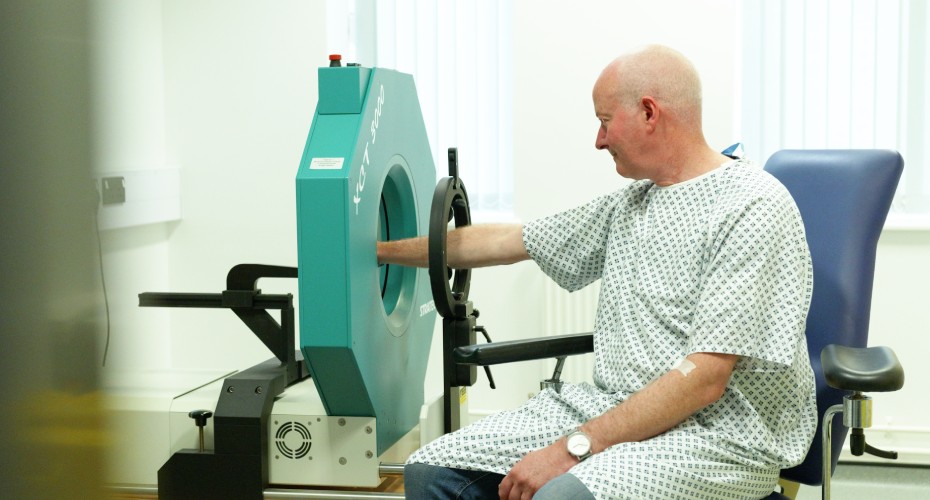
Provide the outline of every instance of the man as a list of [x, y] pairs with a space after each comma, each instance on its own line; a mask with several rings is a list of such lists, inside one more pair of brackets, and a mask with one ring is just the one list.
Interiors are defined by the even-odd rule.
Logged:
[[[680, 53], [666, 47], [650, 46], [617, 58], [604, 69], [593, 89], [594, 110], [600, 123], [595, 146], [612, 154], [618, 174], [636, 181], [581, 207], [525, 225], [469, 226], [448, 234], [448, 257], [451, 267], [466, 268], [512, 263], [531, 258], [561, 286], [572, 291], [602, 279], [595, 329], [595, 384], [566, 384], [559, 394], [548, 388], [516, 410], [496, 414], [429, 444], [411, 456], [404, 475], [409, 498], [539, 498], [761, 498], [772, 491], [780, 469], [801, 462], [816, 428], [813, 376], [803, 332], [812, 288], [812, 271], [801, 218], [788, 192], [768, 174], [747, 162], [726, 158], [707, 145], [701, 126], [701, 86], [695, 68]], [[379, 244], [379, 261], [427, 266], [426, 240], [422, 238]]]

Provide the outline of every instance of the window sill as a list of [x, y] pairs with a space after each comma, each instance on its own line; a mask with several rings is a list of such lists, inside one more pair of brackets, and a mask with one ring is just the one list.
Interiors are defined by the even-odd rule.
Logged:
[[930, 231], [930, 214], [916, 214], [890, 213], [886, 220], [884, 226], [884, 231]]

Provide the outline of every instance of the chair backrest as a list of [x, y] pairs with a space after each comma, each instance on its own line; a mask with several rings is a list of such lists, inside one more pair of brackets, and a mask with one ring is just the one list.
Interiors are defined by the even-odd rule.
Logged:
[[[773, 154], [764, 167], [787, 188], [799, 208], [805, 227], [813, 264], [814, 278], [813, 296], [807, 320], [806, 333], [811, 362], [815, 374], [819, 418], [833, 404], [841, 404], [844, 393], [827, 385], [821, 368], [820, 352], [828, 343], [864, 348], [867, 343], [873, 278], [877, 243], [903, 168], [903, 159], [897, 152], [886, 150], [784, 150]], [[821, 429], [819, 424], [817, 433], [803, 464], [782, 471], [782, 478], [810, 485], [819, 485], [821, 481]], [[847, 428], [838, 421], [833, 426], [831, 474], [847, 433]]]

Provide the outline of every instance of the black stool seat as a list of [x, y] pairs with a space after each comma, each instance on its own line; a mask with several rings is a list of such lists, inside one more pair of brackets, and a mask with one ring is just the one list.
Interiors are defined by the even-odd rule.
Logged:
[[901, 388], [904, 382], [904, 374], [903, 369], [893, 350], [884, 346], [864, 348], [856, 348], [832, 344], [825, 346], [821, 353], [821, 362], [827, 384], [837, 389], [864, 392], [884, 392], [895, 391]]

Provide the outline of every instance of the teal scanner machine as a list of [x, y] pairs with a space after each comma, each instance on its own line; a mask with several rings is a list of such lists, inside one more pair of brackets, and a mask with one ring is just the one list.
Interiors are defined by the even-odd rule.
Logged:
[[[261, 498], [270, 486], [377, 487], [385, 475], [396, 474], [402, 461], [425, 439], [420, 421], [433, 422], [438, 403], [424, 404], [424, 381], [436, 314], [427, 269], [377, 265], [376, 242], [428, 233], [431, 197], [437, 179], [412, 76], [391, 70], [352, 66], [319, 68], [319, 101], [296, 177], [298, 268], [241, 263], [229, 271], [226, 290], [219, 294], [141, 293], [140, 306], [228, 308], [235, 312], [276, 356], [268, 361], [189, 390], [171, 400], [169, 422], [171, 455], [158, 472], [158, 495], [164, 499]], [[259, 278], [298, 278], [300, 339], [295, 338], [292, 296], [267, 294], [257, 287]], [[280, 324], [269, 313], [280, 310]]]
[[436, 180], [435, 169], [412, 76], [387, 69], [351, 66], [319, 68], [319, 101], [296, 178], [298, 241], [300, 348], [328, 415], [376, 417], [378, 455], [416, 426], [424, 399], [423, 386], [435, 316], [427, 270], [396, 266], [377, 266], [376, 240], [400, 239], [427, 233], [431, 196]]

